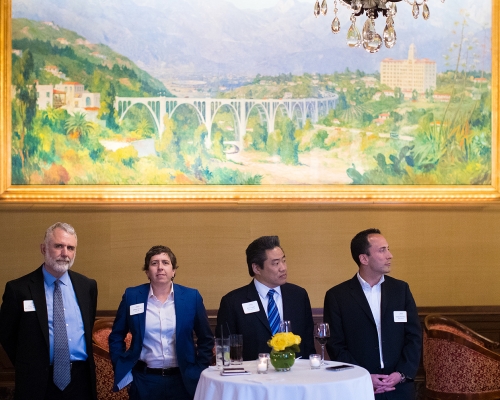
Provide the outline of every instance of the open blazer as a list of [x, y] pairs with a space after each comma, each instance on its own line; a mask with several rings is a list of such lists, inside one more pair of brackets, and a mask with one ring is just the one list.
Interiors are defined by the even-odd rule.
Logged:
[[[174, 284], [174, 304], [176, 316], [176, 345], [177, 361], [186, 390], [193, 396], [201, 373], [210, 363], [213, 352], [214, 341], [201, 295], [197, 290]], [[135, 287], [127, 288], [120, 303], [109, 339], [110, 354], [114, 370], [114, 391], [118, 390], [117, 384], [129, 373], [139, 359], [142, 350], [145, 331], [146, 313], [150, 284], [148, 283]], [[130, 306], [144, 303], [144, 312], [130, 316]], [[130, 348], [126, 350], [124, 339], [129, 331], [133, 334]], [[193, 330], [197, 338], [197, 345], [195, 346], [193, 335]]]

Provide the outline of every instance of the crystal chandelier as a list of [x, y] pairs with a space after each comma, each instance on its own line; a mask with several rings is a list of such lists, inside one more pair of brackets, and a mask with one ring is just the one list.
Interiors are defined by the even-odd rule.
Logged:
[[[331, 25], [331, 31], [335, 34], [340, 33], [340, 22], [337, 15], [338, 10], [337, 5], [338, 2], [351, 10], [351, 25], [347, 33], [347, 43], [349, 47], [358, 47], [362, 45], [364, 49], [370, 53], [374, 53], [378, 52], [383, 42], [387, 48], [392, 48], [396, 42], [396, 32], [394, 26], [394, 18], [397, 12], [397, 8], [396, 3], [402, 0], [334, 0], [334, 18]], [[430, 13], [429, 8], [427, 4], [427, 0], [404, 0], [412, 6], [412, 15], [416, 20], [420, 14], [420, 9], [422, 9], [422, 15], [425, 20], [429, 19]], [[317, 18], [320, 14], [327, 15], [327, 0], [323, 0], [320, 5], [320, 0], [316, 0], [314, 8], [314, 14]], [[386, 17], [386, 25], [382, 36], [377, 33], [375, 29], [375, 20], [380, 14]], [[364, 12], [367, 17], [361, 33], [356, 26], [356, 18], [362, 15]], [[445, 0], [440, 1], [444, 3]]]

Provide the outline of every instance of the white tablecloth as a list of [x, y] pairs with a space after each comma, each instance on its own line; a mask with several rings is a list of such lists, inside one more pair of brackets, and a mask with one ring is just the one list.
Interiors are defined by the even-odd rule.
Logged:
[[[220, 371], [213, 367], [204, 370], [198, 384], [194, 400], [323, 400], [374, 400], [372, 383], [368, 371], [358, 366], [337, 372], [325, 370], [326, 365], [317, 370], [310, 370], [309, 360], [298, 359], [290, 370], [286, 372], [276, 372], [271, 364], [267, 374], [257, 374], [257, 361], [247, 361], [243, 363], [243, 367], [252, 374], [248, 375], [232, 376], [221, 376]], [[327, 361], [328, 365], [339, 365], [340, 363]]]

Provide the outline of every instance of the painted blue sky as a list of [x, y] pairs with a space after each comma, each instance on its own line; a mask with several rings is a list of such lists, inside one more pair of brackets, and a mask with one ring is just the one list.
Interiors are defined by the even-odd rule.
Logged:
[[[333, 16], [334, 0], [328, 0], [329, 9], [328, 16], [313, 17], [314, 0], [196, 0], [77, 0], [69, 2], [65, 0], [12, 0], [13, 17], [55, 22], [59, 26], [75, 31], [93, 43], [101, 43], [126, 56], [161, 80], [176, 77], [194, 77], [231, 75], [246, 76], [264, 75], [341, 72], [347, 69], [361, 69], [368, 73], [377, 71], [383, 58], [405, 59], [411, 44], [416, 46], [418, 58], [428, 58], [436, 61], [439, 72], [449, 69], [444, 57], [458, 39], [456, 23], [464, 20], [464, 10], [467, 10], [467, 25], [465, 35], [467, 43], [475, 43], [468, 59], [480, 55], [477, 65], [486, 70], [491, 70], [491, 55], [481, 49], [490, 49], [491, 0], [427, 0], [431, 13], [430, 20], [412, 18], [410, 5], [405, 1], [399, 2], [395, 23], [398, 44], [391, 49], [382, 48], [378, 54], [369, 54], [360, 48], [352, 49], [347, 46], [345, 37], [349, 27], [349, 10], [339, 1], [338, 10], [342, 28], [340, 34], [332, 35], [330, 26]], [[376, 26], [379, 33], [384, 30], [385, 18], [378, 18]], [[361, 30], [366, 17], [358, 17], [357, 26]]]

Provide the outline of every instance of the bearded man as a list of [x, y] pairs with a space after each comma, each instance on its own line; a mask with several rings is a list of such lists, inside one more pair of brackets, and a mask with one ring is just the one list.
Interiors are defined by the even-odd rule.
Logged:
[[23, 277], [7, 282], [0, 311], [0, 342], [15, 368], [15, 383], [14, 400], [97, 400], [95, 368], [92, 350], [92, 332], [97, 308], [97, 286], [96, 281], [69, 270], [74, 263], [77, 243], [77, 236], [73, 227], [65, 223], [58, 222], [47, 229], [44, 240], [40, 247], [44, 262], [41, 267]]

